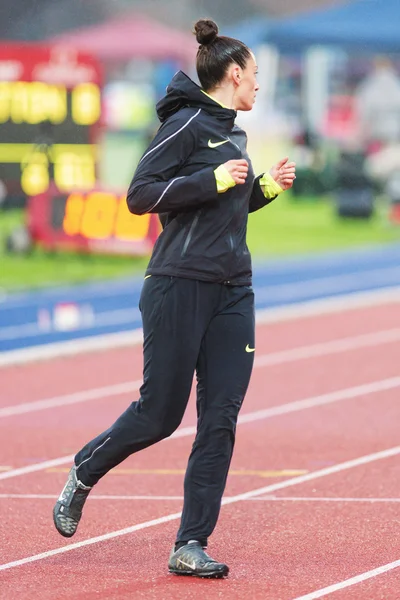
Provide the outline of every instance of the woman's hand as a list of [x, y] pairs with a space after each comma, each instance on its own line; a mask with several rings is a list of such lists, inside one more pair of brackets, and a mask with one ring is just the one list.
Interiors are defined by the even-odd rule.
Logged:
[[275, 181], [284, 191], [292, 187], [295, 177], [295, 162], [288, 162], [289, 158], [286, 157], [282, 159], [271, 168], [269, 172], [272, 177]]
[[231, 176], [235, 182], [235, 184], [244, 184], [246, 180], [248, 172], [248, 164], [246, 160], [242, 159], [238, 160], [231, 160], [224, 163], [224, 166]]

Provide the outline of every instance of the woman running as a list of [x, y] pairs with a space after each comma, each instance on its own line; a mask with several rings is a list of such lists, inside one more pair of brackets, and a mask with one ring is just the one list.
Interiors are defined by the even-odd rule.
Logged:
[[140, 302], [144, 339], [144, 371], [139, 400], [133, 402], [111, 427], [83, 447], [77, 454], [66, 484], [54, 508], [54, 521], [57, 529], [65, 538], [75, 534], [88, 494], [101, 477], [129, 456], [171, 435], [180, 424], [188, 402], [194, 374], [197, 378], [197, 432], [189, 459], [184, 482], [184, 504], [180, 525], [168, 564], [170, 573], [203, 577], [225, 577], [229, 572], [228, 566], [211, 558], [205, 550], [218, 518], [234, 445], [237, 419], [251, 377], [255, 346], [254, 298], [250, 255], [246, 243], [247, 215], [264, 207], [281, 192], [291, 187], [295, 178], [295, 165], [286, 158], [256, 178], [246, 148], [246, 133], [235, 124], [237, 111], [251, 111], [258, 91], [256, 59], [249, 48], [238, 40], [218, 35], [217, 25], [211, 20], [199, 20], [194, 27], [199, 46], [196, 66], [201, 88], [182, 72], [176, 74], [167, 89], [167, 95], [156, 105], [161, 127], [139, 163], [127, 194], [130, 212], [140, 215], [151, 212], [159, 214], [163, 229], [155, 245], [145, 276]]

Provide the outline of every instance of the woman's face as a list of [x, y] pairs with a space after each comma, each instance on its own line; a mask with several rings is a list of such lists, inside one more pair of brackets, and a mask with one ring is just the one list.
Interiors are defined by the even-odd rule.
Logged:
[[256, 94], [259, 89], [257, 78], [258, 69], [254, 55], [251, 52], [251, 56], [247, 61], [245, 69], [240, 69], [238, 76], [237, 86], [234, 98], [235, 110], [250, 111], [253, 107], [256, 98]]

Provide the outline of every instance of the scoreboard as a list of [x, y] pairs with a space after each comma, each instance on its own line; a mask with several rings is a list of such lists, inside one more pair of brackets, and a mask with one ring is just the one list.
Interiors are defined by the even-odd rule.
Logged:
[[75, 191], [63, 193], [52, 184], [45, 193], [28, 198], [28, 229], [32, 239], [40, 243], [42, 247], [49, 249], [63, 249], [112, 254], [145, 255], [149, 254], [161, 230], [160, 222], [156, 214], [134, 215], [128, 211], [125, 195], [99, 188], [88, 191]]
[[101, 68], [93, 56], [71, 49], [7, 42], [7, 46], [0, 44], [0, 187], [6, 190], [6, 198], [26, 206], [27, 227], [31, 240], [50, 250], [63, 249], [92, 252], [127, 254], [149, 254], [160, 231], [160, 224], [156, 215], [135, 216], [129, 213], [124, 196], [118, 192], [101, 189], [96, 177], [98, 154], [97, 141], [102, 123]]
[[68, 49], [44, 47], [34, 44], [8, 43], [0, 46], [0, 179], [4, 185], [8, 196], [18, 198], [40, 194], [49, 189], [50, 183], [53, 179], [59, 190], [66, 191], [74, 188], [89, 189], [95, 187], [97, 154], [96, 147], [96, 131], [101, 121], [101, 89], [102, 79], [100, 66], [92, 56]]

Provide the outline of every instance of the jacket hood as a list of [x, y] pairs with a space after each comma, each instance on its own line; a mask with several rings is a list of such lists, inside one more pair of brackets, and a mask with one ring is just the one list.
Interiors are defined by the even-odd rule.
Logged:
[[203, 109], [217, 118], [223, 120], [231, 121], [232, 126], [237, 114], [236, 111], [231, 109], [225, 108], [204, 93], [201, 88], [184, 73], [179, 70], [175, 75], [168, 86], [166, 95], [156, 105], [157, 114], [161, 122], [163, 122], [182, 108], [189, 106]]

